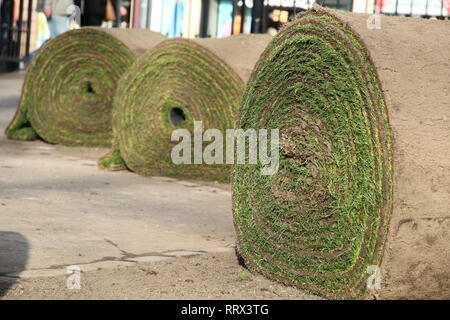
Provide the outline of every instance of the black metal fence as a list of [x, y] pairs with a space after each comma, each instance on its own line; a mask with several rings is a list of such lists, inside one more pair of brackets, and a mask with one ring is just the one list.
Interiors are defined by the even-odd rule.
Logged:
[[0, 0], [0, 69], [5, 69], [13, 68], [16, 66], [28, 56], [30, 48], [31, 25], [31, 21], [33, 5], [33, 0]]

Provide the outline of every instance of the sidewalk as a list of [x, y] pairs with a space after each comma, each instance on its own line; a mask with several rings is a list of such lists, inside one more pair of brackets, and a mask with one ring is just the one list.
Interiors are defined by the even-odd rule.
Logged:
[[62, 269], [68, 265], [120, 260], [124, 257], [137, 257], [158, 254], [170, 251], [207, 251], [234, 246], [234, 232], [232, 224], [230, 191], [228, 185], [201, 184], [161, 177], [142, 177], [130, 172], [106, 172], [96, 168], [96, 160], [106, 153], [107, 149], [72, 148], [47, 144], [41, 141], [25, 142], [7, 140], [3, 132], [14, 113], [18, 103], [23, 74], [0, 74], [0, 271], [0, 275], [26, 275], [29, 270]]

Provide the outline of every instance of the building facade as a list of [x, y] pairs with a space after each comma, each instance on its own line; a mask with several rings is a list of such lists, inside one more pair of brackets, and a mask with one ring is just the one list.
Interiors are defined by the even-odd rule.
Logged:
[[[233, 34], [248, 33], [276, 33], [282, 24], [290, 20], [297, 14], [311, 7], [316, 0], [133, 0], [131, 4], [134, 16], [131, 22], [131, 27], [146, 28], [159, 32], [169, 37], [225, 37]], [[427, 18], [434, 17], [440, 19], [448, 19], [450, 12], [450, 0], [317, 0], [322, 6], [340, 10], [362, 13], [369, 13], [378, 12], [390, 15], [397, 15], [414, 16]]]

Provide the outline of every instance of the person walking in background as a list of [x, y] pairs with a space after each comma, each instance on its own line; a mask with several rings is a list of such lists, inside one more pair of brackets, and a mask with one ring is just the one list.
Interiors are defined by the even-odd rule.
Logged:
[[[81, 26], [101, 26], [103, 22], [117, 21], [116, 8], [117, 10], [117, 1], [115, 0], [75, 0], [75, 4], [81, 8]], [[127, 16], [128, 12], [124, 6], [120, 6], [120, 9], [118, 13], [120, 17]]]
[[[111, 6], [109, 9], [115, 15], [114, 2], [116, 1], [106, 0], [100, 0], [90, 1], [82, 0], [81, 3], [82, 14], [81, 19], [81, 26], [101, 26], [104, 20], [107, 13], [107, 6]], [[115, 19], [115, 16], [111, 17], [111, 20]]]
[[[50, 30], [50, 38], [53, 38], [66, 31], [69, 30], [70, 21], [70, 15], [67, 10], [74, 4], [72, 0], [44, 0], [44, 13], [48, 21], [48, 25]], [[92, 2], [97, 2], [96, 0]]]

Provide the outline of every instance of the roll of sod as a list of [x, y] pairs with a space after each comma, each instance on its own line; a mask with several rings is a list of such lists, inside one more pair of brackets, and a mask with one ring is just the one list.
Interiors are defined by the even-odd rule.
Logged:
[[39, 137], [48, 142], [67, 145], [100, 146], [110, 146], [112, 137], [111, 120], [112, 101], [118, 79], [140, 55], [164, 39], [163, 35], [146, 30], [84, 28], [64, 33], [45, 45], [34, 58], [25, 77], [19, 108], [13, 120], [6, 130], [6, 134], [9, 138], [23, 140], [32, 140]]
[[149, 51], [133, 65], [121, 79], [114, 102], [113, 125], [115, 150], [99, 161], [100, 167], [116, 170], [126, 168], [143, 175], [159, 175], [222, 181], [229, 181], [229, 166], [221, 164], [193, 164], [194, 151], [191, 152], [192, 164], [174, 164], [171, 157], [171, 151], [178, 142], [171, 142], [172, 132], [176, 129], [187, 129], [193, 135], [194, 121], [202, 121], [203, 131], [212, 128], [217, 129], [224, 133], [226, 129], [235, 127], [235, 118], [244, 87], [244, 82], [249, 76], [257, 59], [271, 38], [265, 35], [243, 35], [220, 39], [202, 39], [192, 40], [174, 39], [165, 41]]
[[[238, 241], [238, 251], [246, 265], [252, 270], [289, 285], [330, 298], [367, 298], [376, 295], [386, 298], [450, 298], [448, 280], [450, 209], [450, 135], [449, 62], [450, 42], [438, 39], [450, 39], [450, 22], [381, 16], [381, 29], [367, 29], [368, 15], [343, 13], [315, 7], [285, 27], [266, 49], [257, 63], [245, 91], [240, 111], [239, 128], [279, 129], [280, 143], [279, 172], [270, 176], [260, 174], [260, 165], [235, 165], [233, 177], [233, 212]], [[381, 290], [377, 287], [381, 276]]]

